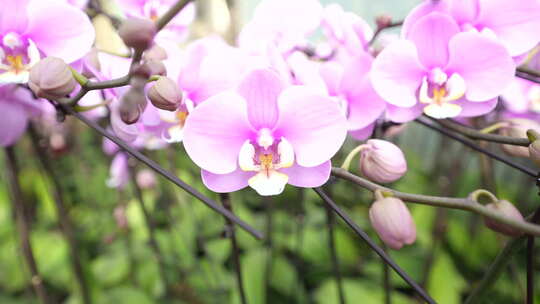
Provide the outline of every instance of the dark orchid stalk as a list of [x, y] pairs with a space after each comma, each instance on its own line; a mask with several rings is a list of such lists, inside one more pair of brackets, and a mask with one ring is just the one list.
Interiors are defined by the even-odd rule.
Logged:
[[30, 225], [27, 218], [25, 204], [23, 199], [19, 181], [19, 169], [17, 160], [15, 155], [15, 151], [13, 147], [9, 147], [5, 149], [5, 163], [7, 170], [7, 179], [8, 179], [12, 197], [11, 202], [14, 213], [20, 240], [22, 252], [31, 276], [30, 281], [38, 298], [42, 304], [52, 304], [37, 266], [35, 259], [34, 254], [30, 240]]

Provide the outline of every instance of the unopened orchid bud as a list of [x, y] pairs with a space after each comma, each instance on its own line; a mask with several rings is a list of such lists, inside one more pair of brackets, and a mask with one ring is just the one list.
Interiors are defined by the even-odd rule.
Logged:
[[[517, 118], [506, 121], [510, 124], [507, 127], [501, 128], [500, 133], [502, 135], [517, 138], [527, 138], [527, 130], [532, 129], [540, 131], [540, 124], [532, 120], [521, 118]], [[501, 145], [504, 152], [512, 156], [521, 157], [529, 157], [529, 152], [527, 147], [518, 146], [514, 145]]]
[[177, 110], [180, 105], [182, 101], [182, 93], [175, 81], [167, 77], [160, 77], [155, 83], [148, 91], [148, 97], [153, 105], [158, 108], [163, 110], [172, 111]]
[[530, 159], [538, 166], [540, 166], [540, 140], [536, 140], [530, 144], [528, 148]]
[[400, 148], [390, 142], [376, 139], [372, 139], [367, 141], [364, 149], [362, 150], [360, 160], [360, 167], [361, 173], [369, 179], [376, 182], [383, 183], [387, 183], [395, 181], [402, 177], [407, 172], [407, 164], [403, 153]]
[[119, 110], [120, 117], [124, 123], [129, 124], [134, 124], [139, 120], [140, 116], [144, 111], [146, 107], [147, 103], [146, 98], [142, 89], [132, 87], [123, 95], [120, 101], [121, 102]]
[[148, 169], [143, 169], [137, 173], [136, 180], [138, 186], [142, 189], [151, 189], [155, 187], [157, 183], [155, 174], [150, 170]]
[[147, 79], [151, 76], [156, 75], [166, 76], [167, 72], [165, 65], [161, 61], [155, 60], [150, 60], [146, 61], [142, 64], [138, 66], [133, 70], [133, 74]]
[[370, 222], [382, 241], [389, 247], [396, 250], [401, 248], [404, 245], [411, 245], [416, 239], [416, 227], [412, 217], [407, 207], [403, 201], [394, 197], [388, 197], [384, 198], [380, 197], [372, 205], [369, 211]]
[[161, 61], [165, 60], [169, 57], [168, 56], [164, 48], [156, 44], [153, 45], [153, 46], [144, 53], [143, 58], [145, 61], [154, 60]]
[[136, 18], [129, 18], [122, 23], [120, 27], [118, 32], [124, 43], [129, 47], [142, 51], [148, 49], [152, 45], [154, 37], [156, 34], [157, 30], [154, 22], [148, 19]]
[[[487, 204], [486, 207], [497, 211], [502, 213], [507, 217], [517, 221], [525, 221], [522, 215], [519, 211], [513, 204], [508, 201], [504, 200], [500, 200], [494, 203]], [[487, 217], [485, 217], [484, 221], [486, 225], [490, 229], [508, 236], [519, 236], [523, 233], [516, 229]]]
[[72, 92], [76, 86], [76, 82], [69, 66], [61, 59], [53, 57], [48, 57], [43, 59], [39, 62], [31, 69], [30, 74], [29, 86], [36, 96], [43, 98], [52, 98], [50, 99], [64, 97]]

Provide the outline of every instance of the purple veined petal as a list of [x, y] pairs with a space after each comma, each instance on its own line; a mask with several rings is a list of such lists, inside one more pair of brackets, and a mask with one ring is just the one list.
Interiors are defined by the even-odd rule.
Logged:
[[255, 130], [259, 130], [263, 128], [272, 129], [278, 121], [279, 113], [277, 101], [280, 94], [284, 88], [284, 83], [278, 74], [269, 69], [253, 70], [243, 79], [238, 88], [238, 93], [245, 98], [247, 105], [247, 112], [249, 121]]
[[419, 103], [413, 107], [407, 108], [399, 107], [392, 105], [387, 105], [386, 114], [386, 118], [391, 121], [398, 123], [402, 123], [411, 121], [422, 115], [422, 112], [425, 105]]
[[497, 105], [498, 98], [494, 98], [490, 100], [483, 102], [471, 102], [463, 98], [462, 99], [452, 102], [454, 104], [459, 105], [462, 109], [460, 113], [459, 112], [459, 117], [473, 117], [483, 115], [488, 113], [494, 110]]
[[299, 187], [317, 187], [321, 186], [327, 182], [330, 176], [331, 168], [331, 161], [326, 161], [320, 165], [313, 167], [303, 167], [297, 164], [287, 168], [280, 169], [279, 171], [285, 174], [289, 177], [288, 183], [294, 186]]
[[297, 163], [302, 166], [309, 167], [317, 166], [328, 160], [339, 150], [345, 139], [346, 135], [346, 120], [337, 103], [327, 96], [321, 95], [317, 91], [306, 87], [294, 86], [285, 89], [279, 98], [279, 102], [280, 116], [274, 134], [277, 137], [283, 137], [289, 141], [294, 149]]
[[465, 32], [455, 35], [451, 40], [449, 46], [450, 57], [448, 65], [446, 69], [448, 75], [455, 73], [459, 74], [465, 81], [466, 85], [466, 98], [471, 101], [485, 101], [496, 97], [504, 92], [514, 79], [515, 65], [506, 48], [495, 40], [486, 37], [481, 34], [473, 32]]
[[34, 41], [39, 49], [49, 56], [59, 57], [69, 63], [81, 58], [89, 52], [95, 39], [95, 32], [93, 26], [88, 17], [83, 11], [69, 4], [55, 1], [38, 1], [34, 0], [28, 5], [29, 23], [26, 35]]
[[448, 15], [441, 13], [435, 12], [418, 19], [417, 21], [411, 28], [406, 38], [413, 41], [417, 49], [419, 59], [423, 66], [429, 69], [437, 67], [441, 68], [447, 65], [448, 59], [448, 44], [451, 38], [460, 31], [458, 24]]
[[392, 43], [388, 46], [375, 58], [370, 75], [372, 84], [376, 92], [387, 102], [394, 105], [404, 107], [413, 107], [417, 102], [417, 98], [416, 93], [426, 72], [420, 63], [415, 45], [411, 41], [403, 40], [399, 40]]
[[361, 129], [349, 131], [349, 134], [355, 139], [361, 141], [368, 139], [373, 133], [376, 123], [374, 122]]
[[228, 193], [240, 190], [248, 186], [248, 180], [257, 173], [253, 172], [249, 172], [243, 171], [239, 168], [234, 171], [230, 173], [226, 174], [215, 174], [205, 170], [201, 170], [202, 181], [206, 187], [215, 192], [220, 193]]
[[28, 23], [28, 17], [27, 12], [28, 0], [2, 0], [2, 6], [0, 9], [0, 35], [2, 35], [12, 31], [17, 33], [22, 34], [26, 28]]
[[473, 24], [478, 16], [480, 9], [480, 0], [450, 0], [449, 3], [449, 12], [458, 24]]
[[346, 97], [348, 105], [348, 114], [347, 118], [348, 130], [355, 130], [364, 128], [379, 118], [386, 108], [386, 102], [374, 91], [369, 75], [373, 60], [371, 56], [367, 54], [361, 54], [346, 64], [345, 70], [340, 85], [340, 90]]
[[28, 122], [28, 114], [24, 107], [17, 103], [12, 101], [6, 100], [2, 97], [0, 97], [0, 111], [3, 117], [0, 121], [0, 147], [6, 147], [12, 145], [20, 138], [26, 129]]
[[521, 0], [517, 1], [495, 0], [480, 0], [480, 13], [477, 23], [481, 26], [485, 27], [493, 31], [497, 37], [507, 48], [511, 56], [517, 56], [527, 52], [536, 46], [540, 41], [540, 33], [538, 30], [540, 27], [540, 2], [537, 0]]
[[184, 128], [184, 146], [188, 154], [195, 163], [203, 169], [218, 174], [224, 174], [233, 172], [237, 167], [238, 158], [241, 146], [254, 135], [254, 131], [251, 127], [248, 120], [247, 115], [246, 100], [235, 92], [229, 91], [221, 93], [210, 98], [196, 107], [188, 116]]
[[433, 12], [448, 12], [449, 8], [448, 1], [436, 1], [426, 0], [414, 8], [406, 17], [402, 26], [401, 33], [401, 37], [406, 37], [408, 34], [412, 26], [421, 18]]

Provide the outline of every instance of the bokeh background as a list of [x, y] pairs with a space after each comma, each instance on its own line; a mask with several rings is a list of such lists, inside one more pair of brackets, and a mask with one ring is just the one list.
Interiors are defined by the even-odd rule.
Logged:
[[[120, 190], [106, 187], [111, 159], [102, 152], [102, 137], [69, 117], [64, 134], [65, 146], [61, 149], [52, 149], [48, 139], [39, 143], [46, 149], [50, 164], [57, 174], [74, 228], [79, 253], [94, 303], [106, 304], [193, 303], [240, 303], [225, 221], [217, 214], [158, 176], [155, 187], [143, 191], [142, 196], [156, 227], [155, 233], [162, 256], [161, 262], [156, 258], [149, 240], [148, 228], [133, 185]], [[248, 303], [311, 303], [328, 304], [339, 303], [329, 246], [326, 208], [314, 192], [287, 186], [286, 191], [278, 197], [263, 198], [248, 189], [232, 194], [231, 201], [235, 214], [266, 234], [267, 238], [260, 242], [241, 230], [237, 230], [242, 270]], [[487, 268], [508, 239], [485, 228], [480, 217], [466, 212], [411, 205], [418, 232], [416, 244], [389, 253], [401, 267], [426, 289], [440, 303], [460, 303], [483, 276]], [[398, 144], [405, 152], [410, 169], [404, 178], [392, 186], [399, 190], [416, 193], [451, 196], [465, 196], [474, 189], [485, 187], [516, 204], [523, 214], [531, 213], [540, 200], [537, 189], [531, 179], [500, 164], [487, 161], [466, 148], [414, 123], [398, 130], [392, 129], [376, 134]], [[36, 157], [30, 136], [25, 136], [15, 149], [20, 165], [20, 180], [31, 226], [31, 240], [40, 272], [56, 303], [82, 303], [73, 275], [68, 246], [60, 231], [52, 191], [52, 181], [46, 176]], [[348, 227], [336, 219], [336, 247], [347, 303], [384, 303], [384, 264]], [[21, 253], [6, 180], [5, 163], [0, 178], [0, 304], [37, 304]], [[498, 280], [488, 292], [486, 303], [521, 303], [525, 292], [525, 251], [520, 247]], [[327, 186], [334, 198], [362, 228], [379, 241], [369, 224], [368, 209], [372, 201], [371, 193], [343, 181], [336, 181]], [[164, 150], [144, 152], [209, 197], [218, 199], [217, 195], [207, 191], [200, 181], [199, 170], [187, 157], [181, 143]], [[418, 1], [338, 1], [324, 0], [322, 4], [339, 3], [346, 9], [357, 13], [373, 25], [375, 16], [387, 14], [400, 21]], [[200, 19], [194, 29], [194, 38], [213, 31], [225, 33], [229, 16], [225, 0], [204, 0], [199, 10]], [[411, 288], [395, 274], [391, 274], [392, 303], [421, 303]], [[248, 21], [258, 0], [237, 0], [237, 26]], [[357, 143], [349, 140], [333, 163], [337, 166]], [[133, 160], [132, 172], [140, 172], [145, 166]], [[172, 284], [165, 287], [163, 276]], [[159, 262], [164, 265], [164, 273], [160, 272]], [[497, 147], [487, 147], [499, 152]]]

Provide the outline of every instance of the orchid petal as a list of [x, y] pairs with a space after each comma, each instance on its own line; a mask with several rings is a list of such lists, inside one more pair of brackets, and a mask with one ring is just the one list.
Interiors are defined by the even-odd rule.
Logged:
[[191, 159], [200, 167], [205, 170], [218, 174], [232, 173], [237, 167], [238, 157], [240, 150], [246, 139], [250, 138], [253, 132], [247, 119], [246, 103], [244, 99], [234, 92], [229, 91], [214, 96], [194, 108], [187, 118], [184, 127], [184, 146]]
[[26, 35], [34, 41], [40, 50], [44, 52], [47, 56], [53, 56], [61, 58], [67, 62], [70, 63], [86, 55], [90, 50], [95, 38], [95, 31], [87, 15], [79, 9], [66, 3], [54, 1], [31, 1], [28, 7], [29, 21], [28, 27]]
[[267, 69], [265, 70], [254, 70], [244, 78], [238, 89], [239, 94], [244, 97], [247, 102], [248, 119], [253, 127], [257, 130], [264, 128], [272, 129], [275, 125], [278, 119], [279, 113], [277, 102], [279, 95], [284, 88], [284, 84], [278, 75], [271, 70]]
[[28, 0], [2, 0], [2, 9], [0, 9], [0, 35], [2, 35], [14, 31], [12, 32], [23, 33], [28, 23], [28, 17], [27, 12]]
[[21, 136], [24, 132], [27, 126], [28, 122], [28, 114], [24, 107], [16, 102], [11, 101], [2, 99], [0, 101], [0, 111], [4, 117], [0, 121], [0, 146], [3, 147], [9, 146], [15, 143]]
[[237, 191], [244, 188], [248, 186], [248, 181], [254, 174], [254, 172], [246, 172], [239, 169], [227, 174], [215, 174], [205, 170], [201, 170], [202, 181], [206, 187], [215, 192], [220, 193], [227, 193]]
[[466, 87], [466, 98], [471, 101], [485, 101], [493, 98], [503, 93], [505, 89], [509, 86], [514, 78], [515, 64], [505, 48], [496, 41], [473, 32], [466, 32], [458, 34], [451, 39], [449, 46], [450, 55], [447, 71], [459, 74], [465, 81]]
[[317, 166], [330, 159], [339, 149], [345, 140], [346, 134], [346, 121], [340, 110], [339, 106], [331, 98], [318, 94], [317, 92], [305, 87], [291, 87], [283, 91], [279, 99], [280, 115], [276, 128], [275, 135], [284, 137], [289, 141], [294, 148], [296, 155], [296, 161], [299, 165], [308, 167]]
[[320, 165], [313, 167], [303, 167], [297, 164], [296, 164], [291, 167], [279, 170], [283, 173], [288, 176], [288, 183], [294, 186], [299, 187], [318, 187], [326, 183], [330, 177], [331, 165], [331, 161], [326, 161]]
[[374, 89], [384, 100], [393, 105], [404, 107], [413, 107], [417, 102], [416, 93], [419, 87], [425, 72], [419, 61], [417, 51], [415, 46], [411, 41], [403, 40], [399, 40], [392, 43], [388, 46], [375, 58], [371, 72], [371, 81]]

